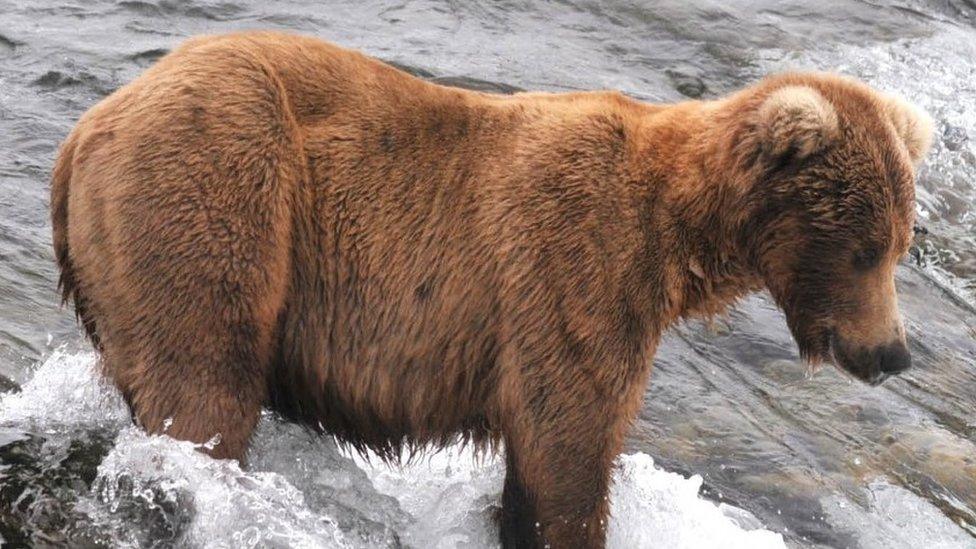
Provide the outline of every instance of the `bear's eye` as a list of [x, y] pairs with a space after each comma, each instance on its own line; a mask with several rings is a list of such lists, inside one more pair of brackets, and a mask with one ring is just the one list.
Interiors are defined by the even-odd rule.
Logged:
[[855, 269], [863, 271], [876, 266], [880, 259], [880, 251], [875, 247], [867, 247], [855, 253], [853, 258], [853, 262]]

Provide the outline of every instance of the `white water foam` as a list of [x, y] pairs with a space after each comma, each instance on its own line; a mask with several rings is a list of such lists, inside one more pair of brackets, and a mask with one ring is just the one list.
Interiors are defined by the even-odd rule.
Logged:
[[281, 475], [274, 472], [242, 471], [236, 462], [229, 460], [214, 460], [200, 452], [195, 445], [163, 436], [148, 436], [136, 427], [128, 427], [119, 434], [114, 447], [99, 467], [95, 497], [108, 508], [91, 513], [95, 519], [115, 532], [121, 541], [138, 545], [137, 540], [124, 539], [126, 528], [112, 520], [122, 504], [134, 498], [140, 499], [149, 507], [160, 505], [191, 505], [193, 510], [190, 522], [180, 541], [196, 546], [211, 548], [230, 548], [275, 546], [302, 548], [327, 547], [350, 547], [333, 518], [314, 513], [306, 504], [304, 495]]
[[[0, 424], [37, 428], [52, 436], [77, 427], [114, 425], [120, 432], [100, 466], [91, 494], [80, 494], [76, 508], [90, 516], [94, 529], [110, 536], [113, 546], [137, 546], [156, 535], [171, 535], [177, 544], [204, 547], [395, 547], [397, 539], [408, 547], [457, 548], [498, 547], [493, 517], [499, 504], [505, 468], [497, 458], [478, 458], [470, 449], [454, 447], [433, 453], [405, 466], [393, 468], [342, 455], [328, 437], [314, 437], [295, 427], [264, 418], [255, 437], [249, 469], [243, 470], [233, 461], [212, 459], [198, 452], [194, 445], [164, 436], [150, 436], [128, 424], [128, 413], [117, 392], [98, 377], [94, 355], [55, 352], [36, 371], [20, 392], [0, 398]], [[713, 547], [785, 548], [781, 535], [761, 529], [744, 511], [714, 504], [700, 497], [701, 477], [686, 478], [657, 468], [649, 456], [640, 453], [622, 456], [614, 476], [609, 546], [615, 548], [650, 547], [698, 548]], [[133, 523], [148, 523], [141, 531]]]
[[[620, 456], [611, 494], [612, 514], [608, 530], [608, 547], [615, 548], [653, 547], [684, 548], [701, 548], [712, 547], [753, 549], [785, 547], [781, 535], [762, 529], [747, 529], [728, 516], [749, 517], [748, 512], [726, 505], [720, 506], [699, 497], [702, 478], [696, 475], [690, 478], [656, 468], [651, 457], [643, 453]], [[490, 547], [496, 545], [494, 527], [486, 520], [499, 500], [504, 476], [504, 467], [498, 459], [480, 459], [470, 449], [450, 448], [403, 468], [371, 467], [360, 460], [377, 489], [396, 498], [404, 509], [417, 519], [405, 533], [404, 540], [411, 545], [441, 549], [460, 547]]]
[[97, 371], [96, 355], [92, 352], [72, 354], [58, 348], [33, 373], [32, 377], [24, 386], [21, 392], [0, 396], [0, 421], [11, 424], [59, 426], [86, 424], [104, 425], [109, 424], [121, 424], [129, 420], [129, 412], [120, 396]]

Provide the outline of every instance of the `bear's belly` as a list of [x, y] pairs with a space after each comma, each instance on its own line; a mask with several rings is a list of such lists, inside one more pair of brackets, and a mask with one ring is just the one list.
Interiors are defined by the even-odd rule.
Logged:
[[472, 285], [470, 276], [458, 278], [458, 269], [449, 269], [437, 262], [391, 262], [399, 267], [370, 272], [371, 260], [343, 255], [330, 257], [314, 267], [295, 265], [299, 277], [317, 278], [319, 282], [291, 301], [279, 330], [279, 349], [271, 379], [269, 406], [285, 417], [329, 433], [360, 449], [369, 448], [383, 454], [398, 450], [404, 444], [448, 443], [457, 434], [480, 442], [492, 436], [498, 351], [497, 324], [498, 308], [486, 285]]
[[269, 406], [285, 416], [358, 445], [382, 452], [406, 443], [443, 442], [460, 433], [481, 441], [492, 431], [500, 314], [498, 272], [490, 240], [479, 220], [476, 186], [469, 178], [473, 165], [445, 151], [421, 169], [404, 161], [396, 151], [370, 155], [370, 134], [346, 132], [343, 140], [331, 139], [339, 130], [327, 125], [310, 130], [315, 142], [307, 143], [311, 182], [297, 194], [289, 296], [278, 329], [278, 346], [270, 390]]

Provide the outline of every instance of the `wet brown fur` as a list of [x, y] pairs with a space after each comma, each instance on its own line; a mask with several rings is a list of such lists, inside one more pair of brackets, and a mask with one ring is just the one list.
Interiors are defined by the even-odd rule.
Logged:
[[[309, 38], [273, 33], [247, 33], [192, 39], [84, 115], [61, 149], [51, 185], [54, 241], [65, 299], [73, 299], [84, 327], [101, 351], [105, 372], [123, 392], [141, 426], [176, 437], [202, 443], [220, 432], [215, 457], [242, 458], [262, 406], [393, 460], [405, 446], [444, 445], [461, 435], [479, 443], [503, 440], [508, 463], [501, 531], [505, 547], [602, 547], [611, 466], [641, 402], [658, 338], [679, 318], [719, 312], [744, 293], [767, 286], [784, 309], [804, 355], [823, 358], [825, 331], [846, 322], [847, 338], [864, 345], [882, 336], [860, 334], [893, 300], [893, 285], [876, 292], [888, 305], [858, 303], [867, 279], [890, 283], [891, 267], [908, 245], [913, 213], [912, 165], [921, 155], [907, 145], [912, 116], [893, 123], [886, 98], [860, 84], [831, 75], [797, 74], [774, 77], [722, 100], [648, 106], [612, 92], [499, 96], [432, 85], [366, 56]], [[836, 110], [835, 127], [825, 122], [833, 112], [764, 102], [787, 86], [806, 86]], [[858, 271], [847, 258], [874, 245], [878, 260]]]

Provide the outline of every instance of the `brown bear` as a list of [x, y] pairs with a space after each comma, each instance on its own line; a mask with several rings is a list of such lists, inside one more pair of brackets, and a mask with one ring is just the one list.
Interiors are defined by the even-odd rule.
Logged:
[[200, 443], [220, 434], [214, 457], [242, 459], [262, 407], [392, 460], [406, 450], [463, 439], [479, 444], [504, 443], [507, 465], [500, 533], [503, 547], [603, 547], [611, 466], [641, 402], [656, 346], [666, 327], [687, 316], [715, 314], [746, 293], [766, 287], [784, 311], [802, 356], [812, 361], [831, 360], [863, 381], [877, 383], [910, 363], [892, 277], [913, 236], [914, 170], [930, 144], [931, 122], [919, 110], [849, 79], [820, 73], [775, 76], [723, 99], [650, 106], [614, 92], [489, 94], [433, 85], [374, 59], [309, 37], [253, 32], [192, 39], [86, 113], [63, 145], [52, 176], [53, 239], [64, 290], [101, 355], [104, 368], [146, 430]]

